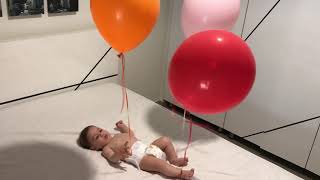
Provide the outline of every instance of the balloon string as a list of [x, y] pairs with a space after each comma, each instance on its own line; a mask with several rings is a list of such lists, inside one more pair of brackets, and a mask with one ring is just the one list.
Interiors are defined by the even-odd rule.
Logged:
[[[187, 151], [192, 141], [192, 130], [193, 124], [191, 114], [190, 117], [189, 132], [188, 143], [184, 153], [184, 159], [186, 159], [186, 157]], [[186, 110], [185, 110], [184, 114], [184, 118], [185, 118]]]
[[[203, 125], [199, 123], [193, 122], [192, 121], [193, 126], [195, 126], [210, 130], [210, 127], [207, 125]], [[190, 125], [191, 121], [187, 119], [186, 118], [185, 123], [189, 123]]]
[[119, 54], [119, 57], [121, 61], [122, 73], [121, 81], [122, 93], [122, 102], [121, 113], [123, 112], [125, 101], [125, 76], [124, 78], [125, 74], [125, 67], [123, 54], [121, 54], [123, 53]]
[[121, 52], [119, 56], [121, 60], [122, 72], [121, 84], [122, 88], [122, 101], [121, 114], [123, 111], [125, 106], [127, 111], [128, 124], [129, 132], [128, 131], [129, 135], [129, 143], [131, 146], [131, 129], [130, 122], [129, 111], [128, 100], [129, 102], [128, 98], [127, 91], [125, 83], [125, 57], [123, 53], [122, 54]]
[[[185, 149], [184, 156], [184, 160], [186, 157], [187, 151], [192, 141], [192, 132], [193, 122], [191, 118], [191, 117], [190, 115], [190, 120], [187, 120], [186, 116], [187, 112], [185, 108], [184, 110], [183, 119], [182, 133], [182, 137], [184, 138], [184, 134], [185, 124], [186, 122], [189, 123], [189, 134], [187, 146]], [[173, 113], [175, 113], [174, 106], [172, 106], [171, 111]], [[199, 123], [199, 127], [203, 127], [200, 125]], [[196, 123], [195, 125], [197, 125]]]
[[182, 131], [183, 129], [183, 135], [184, 133], [186, 120], [186, 111], [187, 113], [186, 109], [184, 109], [183, 122], [183, 126]]

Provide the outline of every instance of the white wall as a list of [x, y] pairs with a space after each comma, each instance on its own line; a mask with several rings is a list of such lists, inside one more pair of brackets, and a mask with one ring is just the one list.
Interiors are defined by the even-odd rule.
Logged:
[[[46, 7], [44, 15], [19, 18], [9, 18], [7, 14], [6, 5], [6, 0], [2, 0], [3, 15], [0, 19], [0, 80], [3, 84], [5, 88], [1, 89], [1, 101], [5, 101], [59, 87], [77, 83], [85, 76], [109, 47], [96, 30], [95, 26], [91, 17], [90, 8], [90, 1], [85, 1], [79, 0], [79, 12], [66, 15], [49, 16]], [[160, 99], [162, 74], [162, 61], [168, 25], [168, 18], [170, 1], [161, 0], [161, 13], [157, 23], [151, 34], [148, 37], [141, 45], [127, 54], [126, 69], [126, 77], [127, 87], [150, 99], [156, 101]], [[116, 56], [117, 52], [112, 50], [93, 73], [88, 80], [105, 76], [120, 72], [120, 62]], [[15, 73], [8, 81], [7, 75]], [[47, 4], [47, 0], [44, 1], [45, 8]]]
[[157, 23], [152, 32], [144, 42], [135, 49], [131, 51], [127, 54], [126, 63], [126, 76], [127, 87], [132, 90], [154, 101], [160, 100], [161, 93], [162, 89], [161, 87], [163, 75], [163, 57], [165, 53], [167, 33], [169, 22], [170, 5], [171, 1], [165, 0], [161, 0], [161, 11]]
[[[0, 72], [2, 77], [0, 81], [5, 82], [5, 88], [1, 90], [2, 100], [7, 100], [16, 97], [23, 96], [66, 85], [80, 81], [104, 53], [108, 49], [108, 45], [102, 39], [95, 29], [95, 26], [92, 20], [89, 7], [90, 1], [85, 1], [79, 0], [79, 12], [67, 15], [49, 16], [45, 7], [45, 14], [38, 16], [34, 16], [22, 18], [9, 18], [7, 14], [6, 4], [6, 0], [1, 0], [3, 8], [3, 15], [0, 19], [0, 63], [3, 68]], [[127, 87], [150, 99], [156, 101], [160, 99], [162, 74], [162, 61], [168, 25], [169, 1], [161, 0], [161, 13], [157, 23], [151, 34], [148, 37], [141, 45], [127, 54], [126, 69], [126, 77]], [[119, 72], [118, 65], [119, 62], [116, 56], [117, 52], [113, 50], [101, 63], [89, 79], [105, 76]], [[11, 77], [10, 83], [4, 76], [15, 72], [15, 76]], [[23, 53], [16, 53], [21, 51], [28, 52], [27, 54]], [[47, 7], [47, 1], [45, 0], [44, 6]], [[22, 69], [28, 64], [27, 70]]]
[[44, 0], [44, 9], [45, 13], [39, 16], [32, 16], [21, 18], [18, 17], [14, 18], [9, 18], [7, 11], [7, 0], [0, 0], [2, 3], [2, 9], [3, 17], [0, 17], [0, 41], [6, 41], [19, 40], [23, 39], [55, 34], [60, 34], [72, 31], [77, 31], [86, 29], [91, 28], [89, 29], [95, 28], [94, 24], [91, 17], [90, 10], [90, 0], [79, 0], [79, 11], [75, 13], [70, 13], [70, 15], [63, 15], [49, 16], [47, 12], [47, 0]]
[[[90, 15], [89, 1], [79, 1], [79, 12], [70, 15], [48, 16], [47, 11], [39, 17], [28, 18], [8, 19], [5, 0], [2, 0], [3, 17], [0, 18], [0, 81], [1, 85], [0, 92], [0, 102], [8, 101], [14, 99], [70, 85], [79, 83], [107, 50], [109, 48], [95, 28]], [[111, 51], [87, 80], [99, 78], [118, 73], [118, 63], [115, 51]], [[113, 83], [117, 81], [117, 77], [110, 79]]]

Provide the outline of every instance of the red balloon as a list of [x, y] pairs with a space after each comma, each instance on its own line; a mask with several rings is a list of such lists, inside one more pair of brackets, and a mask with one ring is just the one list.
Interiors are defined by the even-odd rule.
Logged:
[[248, 45], [239, 37], [230, 32], [222, 30], [210, 30], [195, 34], [184, 41], [176, 51], [170, 64], [169, 71], [169, 85], [172, 94], [178, 102], [184, 106], [188, 111], [204, 114], [212, 114], [224, 112], [237, 105], [247, 96], [251, 89], [255, 79], [256, 69], [254, 57]]

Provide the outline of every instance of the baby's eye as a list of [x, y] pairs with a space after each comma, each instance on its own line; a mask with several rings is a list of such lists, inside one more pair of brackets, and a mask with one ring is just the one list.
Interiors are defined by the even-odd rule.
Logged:
[[99, 130], [101, 134], [102, 130], [102, 129]]
[[97, 140], [99, 136], [95, 136], [95, 140]]

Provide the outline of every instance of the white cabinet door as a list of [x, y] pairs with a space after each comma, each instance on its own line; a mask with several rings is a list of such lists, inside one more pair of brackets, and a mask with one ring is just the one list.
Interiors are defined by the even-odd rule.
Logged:
[[243, 38], [245, 39], [255, 27], [263, 18], [269, 11], [277, 2], [279, 0], [251, 0], [248, 5], [249, 9], [246, 17], [245, 26], [243, 34]]
[[318, 133], [314, 143], [314, 145], [311, 152], [308, 163], [306, 167], [309, 170], [319, 175], [320, 175], [320, 138], [319, 127], [318, 129]]
[[[171, 14], [172, 12], [171, 22], [168, 29], [169, 33], [168, 34], [169, 38], [167, 39], [169, 40], [167, 56], [165, 56], [166, 63], [165, 72], [164, 71], [165, 76], [164, 81], [163, 98], [168, 101], [172, 103], [181, 107], [174, 99], [170, 93], [168, 86], [167, 76], [169, 63], [175, 51], [183, 41], [185, 39], [180, 25], [181, 23], [181, 10], [183, 1], [181, 0], [175, 0], [170, 2], [172, 2]], [[241, 35], [244, 21], [245, 14], [247, 6], [248, 0], [242, 0], [241, 3], [241, 11], [240, 16], [232, 31], [240, 36]], [[223, 114], [211, 115], [205, 115], [194, 114], [199, 117], [204, 119], [212, 123], [221, 127], [223, 127], [224, 121], [225, 113], [221, 113]]]
[[265, 133], [260, 134], [246, 138], [248, 140], [260, 145], [262, 149], [268, 151], [301, 167], [305, 168], [309, 153], [319, 125], [320, 119], [316, 119], [310, 121], [280, 129], [273, 131]]
[[[239, 106], [227, 113], [225, 124], [224, 128], [240, 136], [245, 136], [259, 132], [273, 129], [282, 126], [301, 121], [320, 115], [320, 102], [318, 98], [320, 90], [320, 73], [319, 69], [320, 65], [320, 54], [318, 42], [320, 42], [320, 36], [319, 32], [320, 24], [320, 13], [319, 9], [320, 5], [320, 0], [291, 0], [289, 1], [281, 1], [248, 40], [248, 44], [252, 49], [256, 59], [257, 69], [257, 74], [255, 83], [252, 90], [246, 100]], [[256, 16], [261, 16], [258, 10], [263, 9], [266, 3], [262, 0], [250, 1], [247, 15], [246, 24], [250, 25], [245, 27], [245, 35], [253, 28], [252, 24], [257, 23]], [[264, 8], [270, 9], [273, 6], [268, 3], [268, 7]], [[303, 142], [297, 141], [304, 147]], [[306, 128], [305, 131], [310, 131]]]

